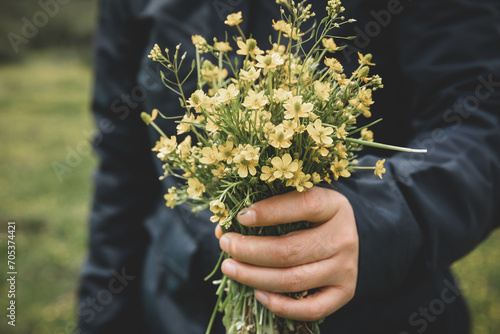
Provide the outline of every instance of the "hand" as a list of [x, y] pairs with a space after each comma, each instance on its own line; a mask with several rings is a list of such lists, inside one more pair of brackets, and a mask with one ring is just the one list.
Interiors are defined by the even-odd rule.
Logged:
[[[222, 270], [225, 275], [241, 283], [255, 288], [256, 298], [267, 308], [280, 317], [302, 321], [315, 321], [331, 314], [339, 309], [353, 298], [358, 274], [358, 237], [353, 210], [347, 198], [333, 190], [315, 187], [301, 193], [295, 191], [267, 199], [254, 204], [249, 208], [241, 211], [247, 214], [237, 216], [240, 223], [247, 226], [268, 226], [307, 220], [312, 224], [311, 228], [276, 237], [264, 236], [245, 236], [235, 233], [222, 234], [220, 227], [215, 230], [222, 249], [233, 257], [222, 262]], [[319, 288], [317, 292], [298, 300], [285, 296], [279, 293], [304, 291]]]

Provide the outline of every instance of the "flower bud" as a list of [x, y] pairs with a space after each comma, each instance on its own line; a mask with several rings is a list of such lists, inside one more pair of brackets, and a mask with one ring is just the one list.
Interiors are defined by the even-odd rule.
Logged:
[[142, 121], [147, 125], [148, 125], [152, 122], [152, 118], [151, 117], [148, 113], [144, 112], [142, 112], [140, 116], [141, 116]]
[[368, 76], [369, 71], [369, 67], [367, 66], [363, 66], [358, 72], [358, 76], [359, 78], [363, 78], [367, 76]]

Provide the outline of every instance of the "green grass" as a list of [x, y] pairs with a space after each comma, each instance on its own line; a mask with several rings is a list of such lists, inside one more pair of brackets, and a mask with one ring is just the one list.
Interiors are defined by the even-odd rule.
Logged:
[[[7, 287], [3, 278], [0, 282], [0, 333], [47, 334], [72, 333], [71, 328], [75, 323], [75, 290], [78, 284], [78, 276], [86, 251], [87, 221], [92, 188], [91, 171], [95, 163], [93, 156], [88, 154], [81, 155], [81, 162], [59, 180], [52, 167], [54, 161], [65, 165], [69, 148], [75, 150], [86, 145], [88, 133], [93, 127], [89, 110], [91, 82], [90, 68], [70, 58], [52, 53], [26, 59], [24, 64], [0, 66], [0, 115], [1, 119], [0, 140], [1, 157], [0, 162], [0, 268], [6, 273], [6, 221], [17, 221], [16, 241], [17, 253], [17, 325], [15, 329], [6, 325], [5, 315]], [[497, 262], [500, 257], [500, 233], [497, 232], [470, 255], [455, 265], [474, 315], [474, 334], [500, 334], [500, 267]]]
[[[90, 69], [76, 61], [53, 54], [28, 58], [25, 63], [12, 66], [4, 65], [0, 68], [0, 115], [1, 119], [0, 142], [1, 151], [0, 168], [0, 210], [2, 254], [6, 254], [5, 238], [6, 222], [10, 220], [17, 223], [16, 239], [17, 289], [16, 293], [17, 317], [15, 333], [66, 333], [66, 327], [75, 321], [75, 290], [86, 246], [87, 221], [91, 192], [91, 169], [95, 162], [91, 154], [81, 155], [81, 162], [59, 179], [51, 166], [56, 161], [66, 164], [67, 147], [77, 150], [78, 145], [88, 147], [87, 139], [82, 131], [90, 131], [93, 127], [89, 110], [91, 81]], [[2, 296], [1, 309], [5, 310], [7, 300], [4, 296], [5, 284], [3, 279], [1, 285]], [[5, 333], [13, 332], [3, 319], [0, 323], [0, 332]], [[5, 256], [1, 256], [1, 268], [6, 268]], [[3, 310], [2, 319], [6, 318]]]

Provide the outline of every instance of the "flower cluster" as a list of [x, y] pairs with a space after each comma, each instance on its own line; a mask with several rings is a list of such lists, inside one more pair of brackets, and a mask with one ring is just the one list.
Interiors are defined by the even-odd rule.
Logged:
[[[328, 16], [316, 27], [302, 32], [303, 24], [316, 15], [304, 1], [297, 4], [290, 0], [276, 0], [282, 7], [280, 19], [271, 21], [276, 36], [268, 46], [259, 45], [255, 39], [245, 36], [239, 26], [244, 20], [241, 12], [229, 15], [225, 23], [239, 34], [232, 40], [207, 42], [204, 37], [197, 35], [191, 37], [196, 50], [196, 58], [191, 67], [191, 73], [196, 72], [198, 85], [196, 91], [186, 96], [182, 88], [187, 78], [179, 79], [179, 70], [185, 59], [185, 55], [179, 56], [180, 45], [172, 53], [155, 45], [150, 55], [151, 59], [163, 65], [170, 73], [162, 74], [162, 80], [168, 88], [179, 94], [185, 114], [178, 122], [176, 136], [166, 136], [153, 122], [159, 111], [154, 110], [152, 115], [142, 114], [144, 121], [156, 127], [162, 136], [153, 149], [164, 163], [165, 176], [173, 175], [182, 180], [177, 187], [169, 189], [165, 197], [167, 206], [172, 207], [187, 202], [197, 211], [208, 208], [214, 213], [210, 221], [219, 223], [224, 230], [250, 234], [256, 232], [233, 222], [235, 216], [242, 208], [262, 199], [292, 190], [303, 192], [317, 184], [349, 177], [355, 169], [372, 169], [380, 178], [385, 171], [384, 160], [377, 161], [376, 166], [358, 166], [356, 155], [363, 145], [384, 146], [373, 142], [373, 134], [367, 126], [357, 127], [359, 117], [371, 118], [372, 92], [383, 86], [379, 75], [370, 75], [372, 56], [359, 54], [359, 67], [348, 75], [334, 54], [345, 47], [337, 44], [341, 38], [332, 36], [331, 31], [344, 23], [355, 22], [340, 15], [345, 11], [339, 0], [330, 0], [327, 4]], [[305, 53], [303, 45], [308, 40], [313, 47]]]
[[[380, 76], [368, 76], [372, 56], [359, 54], [359, 68], [349, 76], [333, 54], [341, 49], [328, 34], [331, 29], [345, 22], [337, 15], [343, 11], [339, 1], [328, 1], [330, 16], [313, 48], [306, 54], [299, 53], [302, 34], [300, 24], [313, 16], [310, 5], [294, 7], [287, 1], [279, 1], [292, 9], [292, 15], [273, 22], [272, 26], [277, 32], [276, 42], [266, 51], [260, 48], [256, 40], [242, 35], [235, 38], [236, 46], [228, 41], [216, 41], [211, 44], [197, 34], [191, 39], [197, 50], [197, 63], [198, 89], [189, 96], [184, 96], [179, 82], [170, 81], [165, 74], [163, 79], [169, 87], [181, 93], [185, 114], [177, 126], [177, 136], [189, 133], [179, 144], [176, 136], [162, 136], [153, 149], [163, 162], [166, 175], [173, 174], [188, 181], [166, 195], [167, 205], [172, 207], [183, 202], [192, 202], [197, 210], [208, 206], [214, 214], [213, 220], [228, 229], [236, 212], [244, 205], [262, 199], [267, 195], [280, 193], [294, 189], [304, 191], [321, 182], [327, 182], [349, 176], [356, 167], [356, 153], [363, 141], [373, 141], [373, 133], [366, 128], [356, 129], [357, 117], [371, 117], [372, 91], [382, 87]], [[168, 52], [163, 53], [156, 45], [151, 52], [150, 58], [161, 63], [176, 75], [184, 57], [178, 57], [179, 46], [172, 58]], [[227, 16], [225, 23], [238, 28], [243, 19], [241, 12]], [[238, 69], [231, 57], [232, 47], [244, 59]], [[205, 53], [212, 53], [218, 64], [200, 57]], [[384, 171], [381, 161], [373, 168], [380, 177]], [[196, 135], [197, 145], [192, 145], [192, 134]], [[233, 73], [230, 78], [227, 68]]]

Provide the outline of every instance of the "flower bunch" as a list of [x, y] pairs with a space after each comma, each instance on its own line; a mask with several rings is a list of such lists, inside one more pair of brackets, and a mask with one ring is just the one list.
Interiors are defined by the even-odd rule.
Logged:
[[[363, 145], [387, 147], [373, 142], [373, 134], [367, 126], [357, 127], [357, 118], [371, 118], [372, 92], [383, 86], [379, 75], [369, 75], [373, 56], [359, 54], [359, 66], [352, 74], [344, 73], [343, 66], [333, 55], [344, 47], [336, 44], [341, 37], [331, 35], [332, 30], [345, 23], [354, 22], [343, 17], [344, 8], [338, 0], [330, 0], [327, 4], [328, 16], [322, 19], [316, 28], [301, 30], [315, 14], [305, 1], [299, 3], [289, 0], [276, 0], [282, 6], [280, 19], [271, 23], [277, 36], [264, 51], [254, 38], [244, 36], [239, 26], [243, 20], [241, 12], [230, 14], [224, 24], [235, 28], [239, 35], [232, 40], [207, 42], [204, 37], [196, 35], [191, 38], [196, 50], [196, 60], [192, 63], [190, 75], [196, 70], [198, 89], [188, 96], [184, 94], [183, 85], [187, 78], [179, 78], [179, 71], [185, 60], [186, 54], [180, 55], [180, 44], [173, 53], [155, 45], [149, 57], [163, 65], [168, 72], [161, 75], [164, 84], [179, 95], [185, 114], [177, 123], [177, 136], [166, 136], [154, 122], [159, 112], [154, 109], [152, 115], [142, 113], [143, 121], [157, 128], [161, 136], [153, 150], [164, 163], [165, 176], [174, 175], [182, 181], [165, 195], [166, 205], [172, 208], [182, 203], [191, 203], [194, 212], [209, 208], [213, 214], [210, 220], [221, 225], [224, 232], [232, 231], [249, 235], [280, 235], [308, 226], [305, 222], [256, 229], [240, 225], [234, 218], [239, 211], [257, 201], [293, 190], [303, 192], [317, 184], [349, 177], [357, 169], [372, 169], [380, 178], [385, 171], [382, 159], [373, 166], [357, 166], [356, 155]], [[220, 282], [218, 310], [227, 312], [224, 321], [228, 333], [276, 333], [319, 332], [318, 323], [300, 323], [275, 317], [254, 299], [253, 290], [225, 277]], [[291, 294], [295, 298], [302, 298], [306, 293]], [[311, 46], [308, 51], [304, 51], [305, 42]], [[213, 61], [201, 57], [209, 55]]]

